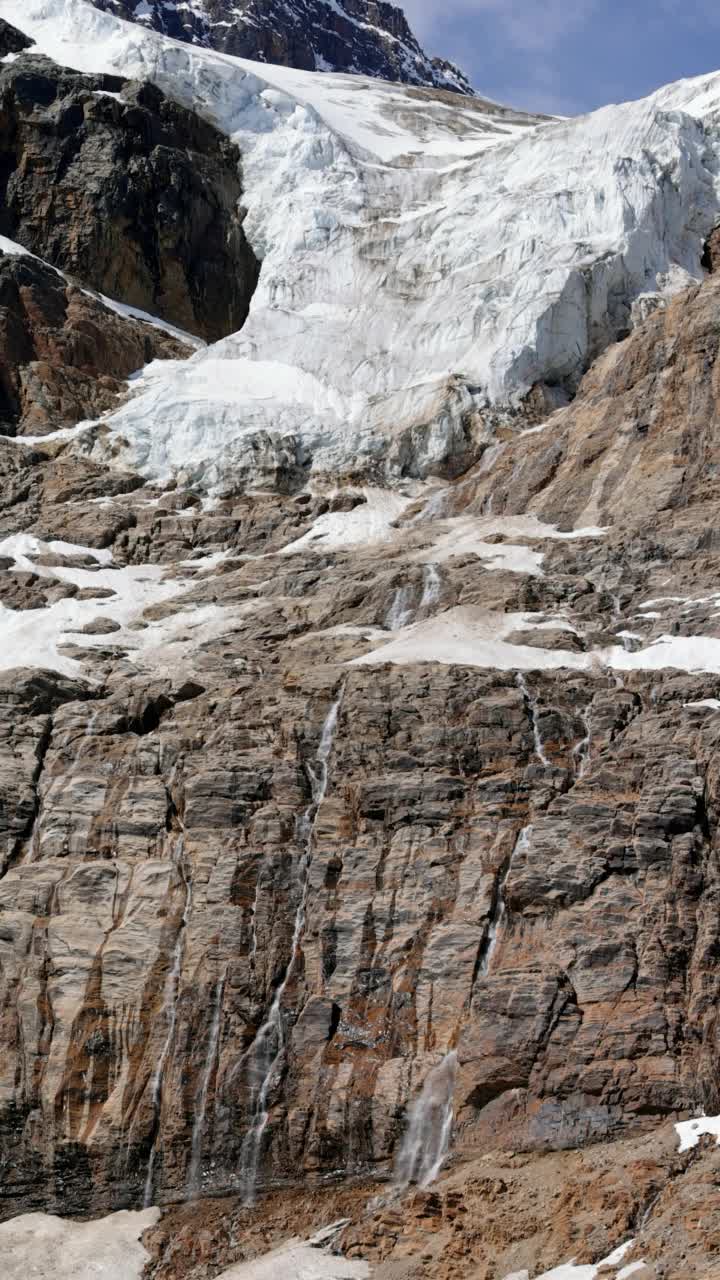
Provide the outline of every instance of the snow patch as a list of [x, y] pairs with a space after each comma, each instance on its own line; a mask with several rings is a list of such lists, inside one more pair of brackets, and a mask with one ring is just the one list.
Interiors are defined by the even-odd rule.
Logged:
[[[160, 1209], [152, 1208], [139, 1212], [121, 1211], [99, 1220], [79, 1223], [42, 1213], [24, 1214], [0, 1225], [0, 1248], [4, 1280], [85, 1280], [140, 1280], [151, 1255], [140, 1242], [142, 1234], [160, 1220]], [[367, 1263], [330, 1255], [321, 1246], [336, 1233], [333, 1227], [304, 1243], [291, 1241], [254, 1261], [237, 1264], [222, 1272], [217, 1280], [318, 1280], [366, 1280], [370, 1273]]]
[[550, 623], [540, 621], [540, 615], [525, 613], [497, 613], [470, 606], [461, 606], [398, 631], [389, 642], [351, 661], [350, 665], [377, 665], [387, 662], [403, 665], [419, 662], [437, 662], [444, 665], [463, 665], [504, 670], [527, 671], [568, 667], [582, 671], [592, 665], [590, 655], [564, 650], [548, 650], [533, 646], [509, 644], [506, 639], [514, 630], [536, 627], [556, 626], [571, 630], [563, 619]]
[[566, 668], [576, 670], [604, 669], [649, 671], [675, 668], [690, 673], [720, 673], [720, 639], [712, 637], [690, 637], [662, 636], [651, 645], [631, 653], [618, 645], [583, 653], [508, 643], [506, 637], [516, 630], [530, 627], [572, 630], [562, 617], [539, 624], [535, 615], [515, 613], [499, 614], [468, 607], [460, 607], [397, 632], [392, 641], [352, 661], [357, 665], [374, 665], [386, 662], [405, 664], [416, 662], [436, 662], [446, 665], [456, 664], [517, 671]]
[[[0, 632], [3, 642], [0, 652], [0, 671], [29, 666], [51, 670], [70, 676], [82, 674], [82, 662], [61, 652], [62, 646], [72, 645], [87, 649], [121, 645], [140, 659], [145, 649], [162, 656], [169, 643], [186, 633], [189, 642], [198, 643], [198, 630], [203, 641], [213, 634], [209, 624], [216, 621], [219, 614], [225, 619], [226, 611], [210, 606], [193, 611], [190, 619], [176, 614], [161, 623], [150, 624], [142, 631], [127, 631], [130, 624], [138, 620], [148, 607], [171, 600], [189, 589], [193, 581], [167, 576], [167, 566], [149, 564], [118, 567], [110, 566], [111, 553], [57, 541], [46, 543], [30, 535], [18, 534], [0, 541], [0, 555], [11, 555], [15, 562], [13, 571], [31, 571], [45, 578], [72, 584], [80, 588], [109, 588], [114, 594], [106, 598], [63, 598], [41, 609], [13, 610], [0, 604]], [[45, 554], [90, 555], [96, 560], [96, 566], [85, 568], [39, 565], [34, 557]], [[117, 623], [119, 629], [107, 633], [83, 634], [83, 627], [99, 618]]]
[[391, 526], [413, 500], [394, 492], [369, 487], [362, 490], [365, 501], [350, 511], [342, 512], [329, 512], [317, 518], [310, 529], [302, 536], [284, 547], [280, 554], [287, 555], [307, 550], [329, 551], [361, 545], [369, 545], [388, 540], [395, 532]]
[[0, 252], [13, 256], [33, 256], [20, 245], [4, 236], [0, 236]]
[[487, 540], [498, 535], [503, 538], [522, 537], [529, 540], [602, 538], [607, 530], [593, 527], [564, 532], [531, 516], [474, 517], [470, 516], [442, 519], [441, 513], [444, 489], [432, 495], [419, 517], [414, 518], [413, 525], [424, 522], [431, 514], [442, 520], [441, 528], [432, 545], [416, 555], [415, 560], [431, 560], [436, 563], [443, 563], [457, 556], [474, 555], [487, 562], [489, 568], [542, 577], [544, 554], [526, 546], [504, 541], [498, 543]]
[[703, 1116], [692, 1120], [676, 1123], [674, 1127], [680, 1140], [678, 1151], [682, 1153], [697, 1146], [701, 1136], [706, 1135], [715, 1136], [720, 1146], [720, 1116], [712, 1117]]
[[531, 548], [509, 543], [493, 543], [485, 541], [476, 521], [465, 518], [444, 522], [447, 530], [435, 540], [430, 551], [418, 555], [418, 559], [431, 557], [434, 562], [443, 563], [457, 556], [474, 555], [488, 563], [488, 567], [537, 576], [542, 576], [543, 554], [535, 551]]
[[[81, 288], [83, 293], [100, 301], [110, 310], [123, 317], [138, 320], [172, 336], [198, 350], [207, 346], [204, 340], [161, 319], [140, 309], [115, 300], [97, 291], [87, 288]], [[65, 273], [10, 239], [0, 235], [0, 251], [11, 256], [28, 256], [40, 262], [66, 283], [76, 286], [74, 281], [70, 281]], [[93, 95], [112, 98], [119, 101], [124, 101], [121, 94], [103, 90], [96, 90]]]
[[[605, 1258], [595, 1264], [576, 1264], [572, 1261], [556, 1267], [537, 1276], [534, 1280], [596, 1280], [601, 1270], [618, 1266], [636, 1242], [631, 1239], [620, 1246]], [[506, 1276], [504, 1280], [531, 1280], [528, 1271], [522, 1271]], [[622, 1270], [613, 1280], [619, 1280], [623, 1277], [630, 1275], [642, 1265], [638, 1263]]]
[[107, 549], [92, 548], [59, 540], [44, 542], [32, 535], [24, 533], [7, 536], [0, 541], [0, 557], [12, 557], [15, 562], [15, 568], [33, 572], [42, 575], [51, 572], [36, 562], [36, 558], [48, 554], [70, 557], [75, 556], [89, 556], [101, 565], [109, 565], [112, 561], [112, 552]]
[[[206, 349], [207, 344], [203, 339], [138, 308], [117, 301], [103, 294], [84, 289], [85, 294], [99, 298], [106, 307], [122, 317], [138, 320], [169, 335], [198, 350]], [[107, 96], [121, 96], [111, 94]]]
[[651, 645], [632, 653], [624, 651], [613, 651], [610, 663], [616, 670], [660, 670], [674, 668], [690, 673], [701, 672], [720, 674], [720, 639], [708, 636], [686, 636], [662, 635]]
[[0, 1246], [3, 1280], [27, 1280], [31, 1276], [36, 1280], [96, 1280], [100, 1274], [104, 1280], [140, 1280], [151, 1255], [140, 1242], [142, 1234], [159, 1220], [161, 1210], [153, 1208], [142, 1212], [120, 1211], [100, 1220], [80, 1223], [41, 1213], [24, 1214], [0, 1225]]
[[308, 1244], [290, 1243], [253, 1262], [240, 1263], [221, 1273], [217, 1280], [290, 1280], [364, 1280], [371, 1274], [367, 1263], [333, 1256]]

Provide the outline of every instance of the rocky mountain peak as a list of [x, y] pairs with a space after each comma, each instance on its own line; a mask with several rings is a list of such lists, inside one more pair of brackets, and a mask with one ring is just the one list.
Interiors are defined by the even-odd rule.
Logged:
[[413, 33], [402, 9], [381, 0], [199, 0], [193, 5], [178, 3], [174, 0], [93, 0], [97, 7], [172, 37], [248, 59], [307, 70], [345, 72], [470, 95], [474, 92], [463, 72], [449, 61], [427, 56]]

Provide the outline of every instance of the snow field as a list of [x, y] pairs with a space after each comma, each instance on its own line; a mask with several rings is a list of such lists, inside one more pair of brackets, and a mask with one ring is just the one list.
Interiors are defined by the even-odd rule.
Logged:
[[[99, 1220], [78, 1223], [41, 1213], [25, 1214], [0, 1225], [0, 1251], [3, 1263], [3, 1280], [82, 1280], [140, 1280], [150, 1255], [141, 1242], [141, 1235], [160, 1219], [160, 1209], [152, 1208], [141, 1212], [121, 1211]], [[238, 1264], [221, 1273], [217, 1280], [363, 1280], [371, 1274], [366, 1263], [335, 1257], [309, 1244], [290, 1242], [256, 1261]]]
[[[0, 604], [0, 671], [21, 667], [36, 667], [71, 676], [83, 675], [82, 662], [60, 651], [65, 645], [75, 645], [87, 650], [118, 645], [128, 649], [131, 660], [161, 664], [181, 656], [195, 644], [228, 627], [230, 611], [212, 605], [176, 612], [165, 620], [149, 623], [140, 631], [128, 630], [148, 607], [174, 599], [190, 589], [193, 580], [167, 576], [167, 566], [149, 564], [123, 567], [111, 567], [111, 553], [57, 541], [46, 543], [30, 535], [18, 534], [0, 541], [0, 555], [14, 558], [13, 571], [31, 571], [42, 577], [73, 584], [80, 588], [106, 588], [115, 593], [111, 597], [79, 600], [72, 597], [61, 599], [43, 608], [15, 610]], [[97, 562], [94, 567], [41, 566], [34, 557], [48, 553], [91, 557]], [[100, 617], [119, 624], [119, 629], [108, 633], [82, 634], [83, 627]]]

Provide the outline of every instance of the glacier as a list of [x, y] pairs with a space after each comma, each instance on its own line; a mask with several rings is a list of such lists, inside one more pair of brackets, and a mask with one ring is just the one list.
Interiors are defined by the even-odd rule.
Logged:
[[129, 400], [105, 419], [116, 457], [151, 477], [194, 484], [218, 494], [236, 487], [308, 482], [311, 477], [365, 474], [385, 483], [457, 473], [491, 443], [498, 421], [512, 422], [527, 392], [538, 382], [572, 393], [593, 357], [631, 328], [634, 315], [702, 274], [704, 239], [720, 219], [720, 74], [682, 81], [641, 100], [565, 121], [532, 117], [477, 99], [460, 99], [355, 76], [304, 72], [253, 63], [169, 39], [96, 10], [83, 0], [0, 0], [0, 14], [37, 42], [34, 50], [81, 71], [103, 71], [154, 82], [168, 95], [210, 119], [241, 149], [247, 235], [263, 267], [244, 328], [181, 362], [150, 365], [133, 383]]

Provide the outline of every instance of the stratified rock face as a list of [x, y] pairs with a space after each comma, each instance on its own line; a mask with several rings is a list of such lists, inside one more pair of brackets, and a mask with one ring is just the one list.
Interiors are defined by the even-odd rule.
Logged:
[[464, 74], [449, 61], [427, 57], [408, 24], [402, 9], [381, 0], [341, 0], [335, 4], [324, 0], [243, 0], [238, 4], [223, 0], [203, 0], [195, 6], [181, 6], [170, 0], [93, 0], [97, 7], [167, 35], [244, 58], [308, 70], [347, 72], [470, 95], [474, 92]]
[[[544, 769], [534, 755], [529, 714], [513, 677], [422, 667], [409, 671], [352, 673], [345, 686], [326, 797], [316, 822], [301, 949], [285, 990], [258, 1182], [383, 1168], [401, 1134], [407, 1095], [450, 1044], [460, 1043], [456, 1145], [575, 1146], [690, 1106], [717, 1108], [717, 1056], [712, 1017], [720, 992], [715, 960], [720, 873], [715, 852], [717, 719], [681, 711], [699, 693], [691, 681], [677, 682], [656, 708], [649, 682], [625, 690], [564, 676], [532, 681], [557, 763]], [[300, 818], [309, 801], [308, 776], [326, 709], [339, 688], [286, 669], [281, 680], [259, 673], [256, 652], [251, 672], [190, 690], [115, 680], [100, 703], [67, 703], [29, 718], [13, 686], [13, 717], [27, 736], [20, 865], [11, 865], [0, 885], [4, 924], [3, 1145], [13, 1156], [2, 1185], [7, 1209], [48, 1206], [75, 1213], [138, 1202], [150, 1176], [154, 1199], [224, 1188], [247, 1190], [247, 1134], [255, 1121], [258, 1083], [253, 1044], [291, 961], [293, 925], [304, 887]], [[482, 968], [499, 885], [509, 866], [504, 892], [509, 918], [488, 970]], [[575, 779], [571, 762], [587, 716], [594, 726], [593, 767]]]
[[111, 407], [124, 387], [123, 380], [155, 358], [184, 358], [192, 348], [154, 326], [114, 312], [95, 295], [67, 282], [55, 269], [28, 253], [0, 253], [0, 429], [8, 434], [39, 434], [95, 417]]
[[2, 176], [0, 231], [49, 262], [109, 296], [159, 316], [200, 337], [215, 339], [242, 326], [257, 279], [258, 264], [244, 237], [239, 202], [242, 194], [237, 150], [200, 118], [168, 101], [152, 85], [128, 86], [119, 77], [84, 77], [37, 57], [21, 56], [0, 71], [0, 157]]

